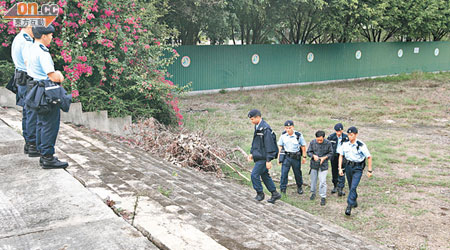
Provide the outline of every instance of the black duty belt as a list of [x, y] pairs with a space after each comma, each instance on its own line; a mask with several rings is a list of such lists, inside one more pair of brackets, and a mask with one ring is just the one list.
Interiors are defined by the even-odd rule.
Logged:
[[290, 157], [291, 158], [296, 158], [300, 157], [300, 153], [298, 152], [285, 152], [286, 156]]
[[346, 164], [350, 166], [354, 166], [363, 165], [364, 161], [360, 162], [356, 162], [350, 161], [347, 160]]

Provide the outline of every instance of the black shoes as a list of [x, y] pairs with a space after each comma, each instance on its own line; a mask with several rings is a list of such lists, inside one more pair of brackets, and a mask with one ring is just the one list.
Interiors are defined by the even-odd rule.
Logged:
[[314, 200], [316, 196], [314, 192], [310, 197], [310, 200]]
[[338, 188], [338, 196], [344, 196], [345, 194], [345, 192], [341, 189], [343, 188]]
[[38, 152], [35, 144], [29, 144], [28, 149], [28, 156], [31, 157], [39, 157], [40, 155], [40, 153]]
[[352, 207], [351, 205], [348, 205], [345, 211], [345, 215], [350, 216], [351, 215], [351, 211]]
[[276, 191], [274, 191], [273, 193], [272, 191], [272, 195], [271, 198], [267, 201], [270, 203], [274, 204], [276, 200], [281, 199], [282, 195], [281, 197], [281, 194]]
[[323, 206], [326, 204], [326, 198], [321, 198], [321, 200], [320, 205]]
[[335, 185], [331, 192], [333, 194], [337, 192], [338, 190], [338, 189]]
[[354, 203], [353, 208], [357, 208], [358, 207], [358, 203], [356, 201], [355, 204]]
[[24, 148], [24, 154], [28, 154], [29, 144], [30, 143], [25, 143]]
[[302, 187], [298, 187], [297, 190], [298, 195], [299, 194], [303, 194], [303, 190]]
[[47, 169], [59, 169], [68, 167], [68, 163], [67, 162], [63, 162], [59, 160], [55, 157], [52, 155], [49, 156], [41, 156], [42, 168]]
[[255, 200], [260, 201], [264, 200], [265, 196], [263, 192], [258, 192], [255, 198]]

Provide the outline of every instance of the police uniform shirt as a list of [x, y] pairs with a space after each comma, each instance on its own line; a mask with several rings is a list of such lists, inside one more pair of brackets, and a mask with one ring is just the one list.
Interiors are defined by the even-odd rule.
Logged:
[[17, 70], [26, 71], [27, 69], [25, 62], [29, 53], [29, 49], [33, 44], [33, 40], [30, 35], [28, 35], [23, 29], [14, 39], [12, 44], [11, 51], [11, 55], [14, 63]]
[[40, 42], [36, 42], [30, 47], [29, 52], [27, 74], [35, 80], [39, 81], [42, 80], [48, 80], [49, 78], [47, 74], [55, 72], [54, 63], [49, 52], [48, 48]]
[[289, 152], [294, 153], [300, 151], [300, 147], [302, 146], [306, 146], [306, 143], [304, 138], [302, 134], [300, 136], [298, 141], [297, 138], [295, 131], [294, 132], [291, 136], [287, 133], [285, 133], [281, 135], [279, 140], [278, 143], [279, 146], [283, 146], [286, 152]]
[[[357, 162], [361, 162], [365, 160], [365, 158], [370, 157], [371, 155], [366, 145], [367, 144], [362, 143], [362, 141], [357, 140], [352, 144], [350, 141], [344, 142], [337, 152], [338, 153], [344, 156], [348, 161]], [[363, 144], [362, 145], [361, 147], [360, 145], [358, 150], [358, 141]]]

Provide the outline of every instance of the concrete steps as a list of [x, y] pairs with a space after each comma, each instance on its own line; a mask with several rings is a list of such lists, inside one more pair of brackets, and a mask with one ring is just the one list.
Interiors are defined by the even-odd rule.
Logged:
[[[354, 249], [380, 249], [385, 248], [366, 239], [287, 204], [279, 201], [274, 205], [266, 202], [258, 202], [253, 199], [255, 193], [251, 188], [190, 169], [180, 168], [151, 156], [144, 152], [110, 140], [88, 130], [79, 131], [70, 126], [62, 124], [57, 144], [57, 154], [68, 158], [71, 165], [67, 170], [89, 189], [104, 200], [108, 198], [117, 202], [116, 206], [135, 214], [127, 220], [154, 241], [158, 247], [173, 249]], [[14, 112], [8, 112], [8, 116], [14, 116]]]

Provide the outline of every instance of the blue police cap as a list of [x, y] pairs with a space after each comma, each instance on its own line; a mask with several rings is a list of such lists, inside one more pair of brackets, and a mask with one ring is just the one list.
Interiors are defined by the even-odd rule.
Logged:
[[54, 33], [55, 31], [55, 29], [53, 25], [51, 24], [47, 27], [42, 26], [32, 27], [32, 31], [34, 36], [35, 37], [39, 39], [42, 35], [47, 34]]
[[354, 134], [358, 133], [358, 129], [355, 127], [354, 126], [350, 127], [347, 131], [347, 133], [356, 133]]
[[343, 130], [343, 125], [341, 123], [337, 123], [334, 127], [334, 128], [335, 131], [339, 131]]
[[284, 124], [284, 126], [294, 126], [294, 122], [290, 120], [287, 120]]
[[253, 110], [249, 111], [248, 116], [250, 118], [259, 116], [260, 117], [261, 117], [261, 113], [260, 111], [256, 109], [251, 109]]

